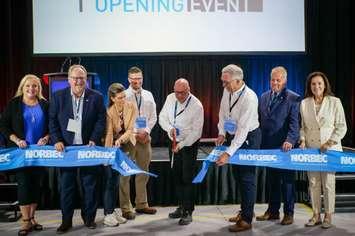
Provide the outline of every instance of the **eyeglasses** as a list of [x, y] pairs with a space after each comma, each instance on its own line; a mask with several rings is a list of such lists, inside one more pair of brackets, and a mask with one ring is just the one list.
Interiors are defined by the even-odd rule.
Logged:
[[130, 80], [142, 80], [144, 78], [140, 77], [133, 77], [135, 78], [129, 77]]
[[231, 84], [233, 80], [227, 81], [222, 80], [222, 84], [223, 86], [227, 86]]
[[188, 91], [174, 91], [175, 94], [180, 95], [184, 95], [188, 93]]
[[74, 81], [80, 81], [78, 80], [82, 81], [86, 80], [86, 77], [76, 77], [70, 76], [70, 80], [71, 79]]

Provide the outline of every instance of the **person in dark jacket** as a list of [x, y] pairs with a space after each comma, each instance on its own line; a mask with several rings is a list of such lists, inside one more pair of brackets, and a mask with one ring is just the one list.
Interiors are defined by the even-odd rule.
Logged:
[[[68, 75], [68, 80], [70, 87], [57, 91], [53, 96], [50, 102], [49, 115], [49, 129], [51, 140], [54, 144], [55, 149], [62, 153], [67, 145], [86, 145], [90, 146], [101, 145], [101, 139], [104, 135], [106, 120], [106, 111], [103, 100], [103, 96], [97, 91], [87, 88], [87, 70], [81, 65], [73, 65], [69, 68]], [[80, 168], [74, 167], [70, 167], [60, 168], [60, 198], [62, 214], [62, 223], [57, 230], [58, 234], [66, 233], [72, 226], [72, 220], [74, 212], [74, 206], [76, 183], [78, 168], [80, 177], [83, 196], [81, 215], [85, 225], [90, 229], [95, 229], [96, 225], [95, 221], [97, 206], [97, 199], [96, 184], [99, 167], [95, 166], [85, 166]]]
[[[49, 139], [48, 130], [48, 104], [42, 94], [41, 81], [36, 75], [28, 74], [22, 78], [14, 98], [10, 101], [1, 117], [0, 126], [0, 132], [7, 138], [9, 147], [14, 147], [25, 148], [29, 145], [33, 144], [42, 145], [46, 145]], [[40, 181], [43, 171], [43, 167], [25, 167], [17, 170], [16, 175], [18, 186], [18, 199], [22, 216], [23, 225], [17, 235], [27, 235], [30, 231], [35, 230], [39, 231], [43, 229], [43, 226], [37, 223], [34, 217], [37, 206], [40, 196]]]
[[[300, 121], [299, 106], [301, 98], [298, 94], [286, 88], [287, 80], [287, 70], [283, 67], [279, 66], [272, 69], [270, 83], [270, 91], [263, 93], [259, 101], [259, 118], [262, 135], [262, 140], [261, 149], [281, 149], [284, 151], [288, 151], [293, 148], [298, 141], [300, 128]], [[295, 195], [295, 171], [282, 169], [271, 168], [267, 168], [267, 183], [269, 186], [269, 197], [268, 208], [264, 214], [256, 217], [256, 221], [273, 220], [279, 220], [279, 211], [281, 204], [281, 194], [284, 201], [283, 208], [284, 216], [280, 225], [288, 225], [293, 223]]]

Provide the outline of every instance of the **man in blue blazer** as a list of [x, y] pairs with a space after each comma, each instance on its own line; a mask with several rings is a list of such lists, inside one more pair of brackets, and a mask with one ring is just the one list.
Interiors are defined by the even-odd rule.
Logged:
[[[280, 148], [284, 151], [289, 151], [298, 143], [300, 126], [299, 121], [299, 104], [301, 100], [300, 96], [292, 91], [286, 88], [287, 78], [287, 70], [280, 66], [272, 69], [270, 84], [271, 89], [267, 92], [263, 93], [259, 101], [259, 113], [260, 125], [262, 132], [262, 140], [261, 149], [276, 149]], [[281, 192], [284, 202], [284, 216], [281, 222], [282, 225], [288, 225], [293, 223], [293, 219], [295, 195], [295, 172], [291, 170], [287, 170], [271, 168], [267, 168], [267, 183], [269, 186], [269, 197], [268, 208], [264, 215], [257, 216], [255, 220], [276, 220], [280, 219], [279, 213], [279, 209], [281, 205]]]
[[[93, 89], [86, 88], [87, 72], [83, 66], [79, 65], [73, 65], [69, 68], [68, 75], [68, 80], [70, 87], [59, 91], [54, 94], [50, 102], [49, 115], [49, 130], [51, 139], [54, 144], [57, 151], [65, 151], [65, 146], [70, 145], [89, 145], [87, 146], [101, 145], [101, 139], [104, 133], [105, 128], [106, 110], [104, 104], [102, 95]], [[81, 214], [85, 224], [88, 228], [92, 229], [96, 228], [95, 219], [97, 206], [96, 193], [96, 181], [99, 167], [77, 167], [60, 168], [60, 199], [62, 214], [62, 223], [57, 230], [58, 235], [67, 232], [72, 226], [72, 220], [75, 204], [76, 180], [77, 178], [78, 168], [80, 177], [83, 196]]]

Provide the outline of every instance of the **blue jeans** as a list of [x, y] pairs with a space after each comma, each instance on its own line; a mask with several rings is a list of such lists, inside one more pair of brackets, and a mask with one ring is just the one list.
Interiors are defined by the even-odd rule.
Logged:
[[103, 199], [104, 215], [112, 214], [113, 213], [116, 206], [117, 202], [118, 187], [119, 173], [111, 168], [111, 166], [104, 166], [104, 188]]

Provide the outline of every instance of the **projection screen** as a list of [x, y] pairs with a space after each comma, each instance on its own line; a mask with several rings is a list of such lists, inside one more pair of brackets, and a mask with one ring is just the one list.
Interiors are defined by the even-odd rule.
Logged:
[[305, 31], [304, 0], [33, 0], [33, 54], [40, 54], [168, 54], [241, 53], [276, 52], [305, 52]]

